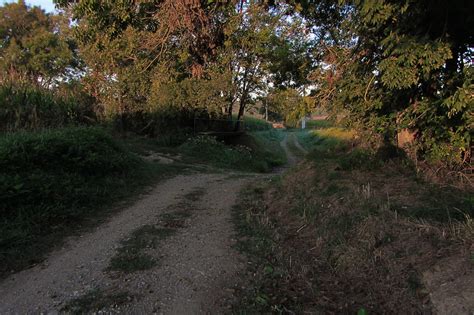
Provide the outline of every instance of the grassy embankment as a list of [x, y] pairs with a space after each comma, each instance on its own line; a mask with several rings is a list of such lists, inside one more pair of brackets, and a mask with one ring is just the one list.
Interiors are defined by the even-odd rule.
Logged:
[[353, 140], [354, 133], [336, 128], [297, 133], [300, 143], [311, 151], [306, 161], [270, 185], [256, 186], [242, 193], [242, 202], [235, 210], [235, 217], [241, 238], [239, 246], [252, 259], [251, 270], [255, 276], [249, 289], [241, 294], [241, 303], [236, 306], [236, 311], [245, 313], [260, 312], [317, 312], [354, 313], [359, 311], [372, 313], [389, 312], [417, 313], [430, 308], [429, 292], [438, 289], [436, 279], [443, 276], [445, 266], [457, 266], [446, 269], [456, 277], [460, 276], [462, 268], [472, 268], [474, 236], [473, 192], [428, 183], [417, 177], [407, 161], [402, 158], [369, 152], [359, 148]]
[[[187, 139], [181, 136], [182, 141], [171, 141], [169, 135], [153, 139], [131, 137], [125, 140], [121, 138], [114, 138], [109, 131], [101, 128], [79, 127], [70, 127], [47, 131], [6, 133], [0, 136], [0, 232], [0, 277], [40, 262], [51, 249], [59, 245], [64, 237], [98, 224], [115, 210], [123, 207], [118, 203], [136, 195], [146, 187], [160, 179], [191, 169], [199, 171], [207, 168], [197, 167], [192, 164], [198, 163], [225, 168], [249, 171], [266, 171], [272, 166], [281, 162], [277, 156], [270, 154], [268, 146], [274, 145], [279, 136], [271, 131], [256, 132], [254, 136], [248, 136], [247, 142], [254, 147], [228, 146], [213, 139], [195, 138]], [[173, 163], [165, 164], [139, 157], [150, 153], [171, 152], [182, 156], [181, 160], [176, 158]]]

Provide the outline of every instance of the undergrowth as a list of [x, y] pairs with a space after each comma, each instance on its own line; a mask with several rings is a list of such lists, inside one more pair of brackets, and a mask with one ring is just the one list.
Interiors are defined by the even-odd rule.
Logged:
[[244, 115], [243, 119], [246, 132], [247, 131], [263, 131], [272, 129], [272, 124], [266, 121], [255, 117], [249, 116]]
[[93, 289], [88, 292], [82, 296], [73, 299], [65, 304], [61, 311], [69, 314], [77, 314], [94, 313], [99, 312], [104, 309], [112, 307], [118, 307], [127, 303], [133, 300], [133, 298], [128, 292], [124, 291], [112, 292], [108, 292], [104, 290], [98, 289]]

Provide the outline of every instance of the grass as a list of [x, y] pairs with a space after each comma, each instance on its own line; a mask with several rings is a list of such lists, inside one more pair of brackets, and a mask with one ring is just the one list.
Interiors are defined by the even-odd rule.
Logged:
[[124, 273], [130, 273], [153, 268], [159, 263], [156, 258], [149, 254], [152, 250], [155, 254], [160, 242], [176, 234], [179, 228], [183, 228], [185, 219], [191, 217], [191, 204], [199, 201], [205, 193], [204, 189], [198, 188], [188, 193], [183, 196], [183, 201], [173, 207], [173, 211], [160, 215], [158, 224], [148, 225], [143, 226], [137, 229], [127, 238], [121, 241], [121, 245], [114, 256], [113, 256], [107, 269], [109, 271], [116, 271]]
[[55, 128], [73, 125], [89, 125], [96, 121], [96, 116], [93, 110], [91, 100], [84, 101], [84, 95], [77, 95], [65, 97], [60, 97], [50, 90], [29, 84], [19, 83], [3, 82], [0, 86], [0, 131], [31, 130], [37, 130], [43, 128]]
[[323, 129], [327, 128], [332, 127], [333, 123], [327, 120], [311, 120], [306, 122], [306, 128], [311, 129]]
[[218, 168], [230, 169], [242, 171], [261, 172], [268, 172], [274, 167], [284, 164], [286, 160], [284, 153], [280, 147], [279, 142], [282, 137], [280, 132], [272, 130], [265, 131], [253, 132], [232, 140], [229, 144], [219, 141], [215, 138], [206, 136], [198, 136], [190, 139], [178, 148], [177, 152], [183, 155], [184, 159], [189, 163], [205, 163]]
[[141, 155], [146, 156], [153, 152], [158, 152], [179, 158], [185, 164], [197, 166], [207, 166], [220, 169], [228, 169], [247, 172], [266, 172], [271, 171], [274, 167], [282, 165], [286, 163], [286, 155], [279, 143], [283, 138], [283, 132], [272, 129], [260, 131], [252, 131], [238, 137], [229, 138], [221, 140], [214, 137], [204, 136], [189, 136], [183, 141], [179, 136], [180, 141], [171, 145], [157, 138], [148, 138], [133, 136], [131, 135], [124, 139], [125, 143], [130, 150]]
[[256, 314], [270, 312], [281, 312], [283, 309], [279, 303], [274, 301], [280, 301], [287, 298], [273, 294], [280, 291], [271, 289], [284, 285], [283, 280], [287, 272], [281, 269], [275, 256], [275, 249], [276, 243], [273, 239], [273, 226], [265, 212], [260, 210], [264, 207], [263, 196], [266, 186], [261, 184], [257, 184], [243, 190], [240, 195], [240, 202], [233, 209], [233, 221], [238, 234], [238, 241], [236, 245], [238, 250], [247, 255], [248, 259], [249, 272], [254, 276], [252, 280], [248, 279], [252, 285], [237, 293], [239, 299], [237, 303], [233, 305], [233, 314]]
[[188, 193], [183, 196], [184, 200], [186, 200], [190, 202], [196, 202], [200, 200], [205, 193], [206, 192], [204, 188], [197, 188]]
[[128, 303], [131, 299], [131, 295], [127, 292], [107, 292], [103, 290], [98, 289], [94, 289], [84, 295], [74, 299], [68, 302], [60, 311], [70, 314], [76, 314], [95, 313], [107, 308], [119, 306]]
[[[424, 271], [442, 258], [472, 257], [472, 231], [473, 201], [471, 192], [428, 183], [413, 175], [413, 171], [401, 156], [387, 159], [358, 147], [353, 133], [342, 129], [327, 128], [321, 130], [293, 133], [310, 152], [305, 163], [290, 171], [279, 181], [268, 187], [259, 187], [257, 191], [246, 191], [235, 211], [236, 225], [240, 232], [240, 247], [251, 261], [249, 271], [252, 275], [248, 289], [239, 293], [239, 302], [236, 306], [236, 313], [265, 313], [274, 312], [297, 313], [354, 313], [363, 308], [369, 313], [394, 312], [416, 313], [428, 309], [424, 302], [428, 294], [421, 278]], [[434, 256], [434, 252], [442, 254], [441, 258]]]
[[262, 131], [271, 130], [272, 128], [272, 124], [262, 119], [260, 119], [255, 117], [249, 116], [244, 115], [243, 120], [244, 120], [245, 130], [248, 131]]
[[[165, 147], [166, 141], [130, 136], [125, 139], [115, 139], [104, 129], [82, 127], [34, 132], [19, 132], [0, 136], [0, 238], [0, 277], [39, 263], [49, 251], [56, 247], [66, 236], [99, 223], [118, 207], [114, 206], [119, 202], [136, 195], [148, 185], [191, 168], [202, 171], [207, 166], [198, 166], [199, 163], [215, 167], [245, 171], [269, 171], [275, 166], [284, 163], [284, 154], [279, 149], [280, 134], [272, 130], [255, 132], [243, 139], [241, 144], [228, 145], [210, 138], [194, 138], [179, 146]], [[168, 165], [144, 161], [137, 156], [157, 151], [182, 156], [182, 160]]]
[[149, 249], [156, 249], [159, 242], [175, 234], [176, 230], [174, 229], [152, 225], [145, 225], [134, 231], [130, 237], [122, 241], [121, 245], [116, 254], [111, 260], [108, 269], [110, 271], [118, 271], [126, 273], [130, 273], [142, 270], [146, 270], [156, 266], [157, 262], [155, 258], [145, 252]]
[[280, 166], [287, 162], [286, 155], [284, 150], [280, 144], [284, 137], [284, 132], [272, 129], [271, 130], [265, 131], [253, 132], [249, 135], [254, 139], [255, 143], [253, 146], [254, 150], [258, 152], [260, 158], [266, 160], [270, 167]]
[[37, 263], [66, 236], [79, 230], [95, 224], [117, 209], [114, 205], [128, 197], [134, 196], [145, 187], [160, 178], [164, 178], [181, 171], [177, 166], [144, 162], [121, 145], [104, 131], [97, 128], [69, 128], [60, 130], [31, 133], [25, 132], [5, 135], [0, 138], [0, 167], [3, 171], [0, 175], [0, 275], [4, 276], [12, 271], [19, 270]]

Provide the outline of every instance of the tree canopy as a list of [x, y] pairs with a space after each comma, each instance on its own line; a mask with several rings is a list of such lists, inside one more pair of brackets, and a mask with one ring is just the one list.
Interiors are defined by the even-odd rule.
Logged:
[[0, 8], [0, 67], [3, 78], [14, 76], [20, 77], [46, 86], [52, 84], [54, 80], [66, 75], [76, 63], [73, 43], [62, 33], [63, 17], [58, 15], [54, 16], [46, 13], [38, 7], [28, 7], [23, 0], [18, 2], [6, 4]]
[[[374, 147], [409, 144], [407, 150], [414, 159], [431, 161], [455, 168], [469, 167], [471, 158], [471, 142], [473, 119], [473, 98], [474, 4], [470, 1], [317, 0], [266, 1], [250, 0], [142, 0], [138, 1], [84, 0], [55, 0], [61, 14], [48, 14], [37, 7], [29, 7], [22, 0], [0, 7], [0, 67], [2, 78], [17, 77], [48, 87], [58, 82], [69, 82], [78, 77], [81, 87], [96, 100], [96, 111], [104, 118], [120, 117], [123, 125], [128, 116], [143, 131], [165, 117], [176, 119], [203, 115], [209, 117], [241, 117], [247, 108], [258, 99], [271, 106], [284, 119], [295, 121], [314, 111], [327, 111], [331, 117], [355, 129]], [[410, 141], [398, 141], [401, 133], [409, 134]]]

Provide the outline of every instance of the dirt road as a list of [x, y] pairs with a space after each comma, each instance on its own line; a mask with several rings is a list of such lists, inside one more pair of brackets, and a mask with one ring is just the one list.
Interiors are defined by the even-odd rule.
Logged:
[[[238, 284], [242, 274], [246, 272], [246, 260], [233, 248], [235, 235], [231, 210], [242, 187], [266, 175], [248, 174], [197, 174], [177, 176], [158, 185], [134, 204], [88, 234], [70, 239], [64, 248], [51, 254], [47, 260], [33, 268], [16, 273], [0, 283], [0, 314], [53, 313], [69, 310], [84, 312], [98, 309], [106, 313], [140, 313], [187, 314], [224, 313], [232, 302], [234, 287]], [[146, 248], [146, 253], [158, 263], [147, 269], [128, 272], [110, 270], [111, 260], [116, 256], [123, 244], [144, 227], [161, 226], [156, 231], [173, 231], [167, 237], [159, 242], [158, 246]], [[290, 163], [295, 164], [298, 158], [289, 150], [286, 139], [281, 143], [287, 152]], [[170, 221], [163, 218], [178, 218]]]
[[[186, 176], [178, 176], [159, 185], [135, 204], [89, 234], [70, 240], [64, 249], [54, 253], [42, 264], [11, 276], [0, 284], [0, 313], [34, 313], [59, 311], [70, 301], [94, 291], [111, 293], [126, 292], [130, 301], [118, 307], [114, 311], [178, 314], [189, 313], [204, 313], [209, 310], [216, 310], [226, 306], [221, 299], [222, 295], [231, 291], [239, 272], [243, 272], [245, 263], [238, 253], [232, 247], [234, 234], [231, 219], [231, 209], [242, 186], [251, 181], [252, 177], [241, 178], [219, 174], [194, 174]], [[110, 260], [116, 252], [120, 242], [134, 231], [144, 225], [157, 223], [160, 215], [172, 212], [183, 206], [190, 207], [190, 215], [185, 221], [184, 226], [157, 249], [158, 266], [145, 271], [118, 274], [107, 271]], [[185, 196], [194, 191], [203, 192], [195, 201], [183, 200]]]

